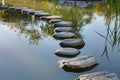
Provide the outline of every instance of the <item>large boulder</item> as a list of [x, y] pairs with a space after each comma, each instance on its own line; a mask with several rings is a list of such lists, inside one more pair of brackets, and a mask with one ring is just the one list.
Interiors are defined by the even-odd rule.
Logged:
[[73, 28], [71, 27], [57, 27], [56, 29], [55, 27], [55, 32], [72, 32], [73, 30]]
[[63, 40], [60, 44], [61, 47], [70, 47], [79, 49], [84, 47], [85, 44], [83, 40], [81, 39], [67, 39]]
[[115, 73], [111, 73], [106, 71], [101, 71], [103, 72], [96, 72], [88, 74], [85, 74], [80, 76], [76, 79], [74, 80], [120, 80], [116, 74]]
[[56, 39], [65, 39], [74, 38], [75, 36], [75, 34], [71, 32], [59, 32], [57, 33], [56, 33], [52, 36]]
[[54, 27], [73, 27], [74, 26], [72, 22], [70, 21], [64, 21], [56, 23], [55, 22]]
[[94, 57], [86, 55], [87, 56], [82, 56], [74, 58], [68, 59], [63, 59], [58, 61], [58, 63], [60, 64], [60, 68], [61, 66], [65, 71], [72, 72], [80, 72], [89, 70], [94, 68], [98, 63], [98, 62]]
[[80, 51], [76, 49], [72, 48], [60, 48], [62, 49], [57, 49], [55, 52], [56, 55], [62, 57], [74, 57], [78, 55], [79, 53], [80, 55]]

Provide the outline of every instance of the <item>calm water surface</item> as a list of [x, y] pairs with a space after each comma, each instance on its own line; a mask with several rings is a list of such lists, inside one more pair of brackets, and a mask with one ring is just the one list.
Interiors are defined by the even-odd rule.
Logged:
[[[76, 27], [75, 32], [77, 36], [77, 38], [81, 38], [85, 41], [85, 45], [84, 48], [80, 49], [81, 53], [81, 54], [77, 56], [86, 55], [91, 55], [95, 57], [98, 61], [99, 65], [93, 69], [89, 71], [76, 73], [77, 72], [68, 72], [64, 70], [59, 67], [58, 60], [63, 59], [63, 57], [59, 57], [54, 54], [54, 51], [59, 48], [61, 48], [59, 45], [60, 41], [59, 40], [55, 40], [52, 36], [54, 32], [54, 30], [53, 26], [41, 20], [35, 20], [31, 19], [31, 16], [25, 16], [18, 13], [5, 12], [1, 11], [0, 14], [0, 80], [74, 80], [74, 79], [82, 74], [87, 73], [98, 71], [107, 71], [116, 73], [120, 78], [120, 70], [119, 72], [120, 66], [120, 53], [119, 51], [120, 47], [119, 45], [112, 47], [107, 41], [107, 47], [106, 44], [106, 39], [100, 35], [108, 36], [107, 35], [108, 25], [106, 25], [105, 15], [98, 15], [97, 13], [93, 12], [92, 17], [88, 22], [87, 24], [87, 20], [84, 19], [88, 17], [91, 18], [88, 15], [81, 13], [84, 17], [82, 19], [78, 18], [75, 18], [78, 20], [77, 24], [73, 23], [78, 27]], [[116, 19], [112, 19], [111, 23], [110, 21], [110, 26], [111, 30], [113, 30], [115, 26], [114, 24]], [[120, 28], [116, 29], [119, 33], [120, 29]], [[110, 42], [113, 43], [115, 38]], [[60, 15], [64, 16], [64, 13]], [[108, 37], [108, 40], [112, 39], [110, 38]], [[115, 41], [119, 43], [119, 41], [115, 40]], [[103, 52], [105, 48], [106, 52]], [[75, 13], [73, 13], [77, 15], [79, 14]], [[81, 23], [82, 21], [82, 25], [81, 27]], [[73, 17], [75, 17], [74, 14]], [[120, 20], [116, 21], [119, 22], [119, 21]], [[9, 14], [4, 14], [7, 13]]]

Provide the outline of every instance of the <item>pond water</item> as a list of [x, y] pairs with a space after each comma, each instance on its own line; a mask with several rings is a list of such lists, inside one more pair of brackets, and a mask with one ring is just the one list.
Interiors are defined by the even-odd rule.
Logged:
[[[73, 22], [75, 26], [75, 30], [74, 31], [76, 35], [76, 38], [81, 38], [85, 41], [85, 45], [81, 50], [80, 48], [81, 53], [77, 56], [85, 55], [89, 55], [94, 56], [98, 61], [99, 63], [100, 64], [91, 70], [83, 72], [72, 72], [66, 71], [59, 67], [58, 61], [62, 59], [63, 59], [63, 57], [59, 57], [54, 54], [55, 50], [61, 48], [59, 44], [62, 40], [57, 40], [52, 37], [54, 33], [54, 29], [53, 25], [47, 23], [47, 22], [37, 19], [36, 19], [31, 16], [27, 15], [23, 15], [20, 13], [12, 12], [1, 10], [0, 11], [0, 80], [73, 80], [77, 77], [83, 74], [92, 72], [101, 71], [107, 71], [116, 73], [120, 78], [120, 44], [119, 46], [120, 40], [120, 12], [118, 11], [120, 8], [120, 4], [115, 1], [116, 2], [106, 4], [106, 2], [93, 2], [89, 3], [83, 2], [81, 3], [85, 3], [84, 7], [83, 4], [80, 6], [72, 4], [73, 5], [60, 2], [63, 4], [58, 3], [58, 1], [49, 1], [51, 0], [41, 1], [37, 0], [27, 4], [27, 0], [23, 3], [19, 3], [20, 1], [18, 0], [17, 4], [14, 0], [10, 0], [14, 2], [12, 3], [8, 0], [7, 2], [6, 0], [6, 5], [19, 6], [26, 6], [30, 8], [33, 8], [37, 10], [42, 10], [48, 12], [52, 14], [61, 15], [63, 18], [63, 20], [68, 20]], [[49, 5], [48, 7], [43, 7], [46, 6]], [[80, 1], [79, 4], [81, 4]], [[113, 5], [115, 4], [116, 6]], [[43, 6], [42, 8], [40, 7]]]

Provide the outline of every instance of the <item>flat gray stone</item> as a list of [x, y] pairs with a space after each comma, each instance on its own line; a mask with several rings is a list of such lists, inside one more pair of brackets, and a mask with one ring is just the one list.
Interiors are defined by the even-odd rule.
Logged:
[[56, 39], [65, 39], [74, 38], [75, 36], [75, 34], [71, 32], [59, 32], [57, 33], [56, 33], [52, 36]]
[[63, 21], [64, 20], [58, 19], [53, 19], [48, 22], [53, 24], [56, 23]]
[[85, 44], [83, 40], [81, 39], [67, 39], [63, 40], [60, 44], [61, 47], [70, 47], [79, 49], [84, 47]]
[[46, 16], [50, 16], [50, 14], [46, 12], [38, 12], [34, 14], [35, 17], [39, 17]]
[[69, 32], [73, 31], [73, 28], [71, 27], [57, 27], [56, 29], [55, 27], [55, 32]]
[[62, 17], [61, 16], [53, 15], [52, 16], [48, 16], [42, 17], [40, 18], [48, 21], [52, 19], [62, 19]]
[[14, 11], [16, 7], [12, 6], [10, 7], [9, 8], [10, 11]]
[[55, 52], [55, 53], [57, 56], [66, 57], [74, 57], [78, 55], [79, 53], [80, 55], [80, 51], [76, 49], [72, 48], [60, 48], [62, 49], [57, 49]]
[[0, 9], [7, 10], [9, 7], [6, 5], [2, 5], [1, 4]]
[[56, 23], [55, 22], [54, 27], [70, 27], [74, 26], [72, 22], [70, 21], [64, 21]]
[[22, 10], [27, 9], [29, 8], [25, 7], [16, 7], [15, 10], [17, 12], [22, 12]]
[[22, 9], [22, 14], [28, 14], [29, 12], [30, 11], [34, 9]]
[[98, 63], [98, 62], [94, 57], [86, 55], [87, 56], [82, 56], [74, 58], [68, 59], [59, 60], [58, 63], [60, 64], [60, 68], [61, 66], [64, 70], [74, 72], [79, 71], [77, 72], [81, 71], [79, 72], [89, 70], [95, 67]]
[[116, 74], [115, 73], [111, 73], [106, 71], [101, 71], [103, 72], [96, 72], [88, 74], [85, 74], [80, 76], [76, 79], [74, 80], [120, 80]]
[[43, 13], [43, 11], [41, 11], [32, 10], [28, 11], [28, 14], [33, 15], [36, 13]]

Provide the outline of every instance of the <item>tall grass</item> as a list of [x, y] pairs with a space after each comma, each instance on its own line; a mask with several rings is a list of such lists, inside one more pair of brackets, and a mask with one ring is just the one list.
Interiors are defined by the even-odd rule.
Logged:
[[[118, 49], [115, 52], [120, 53], [120, 5], [119, 0], [106, 0], [103, 7], [106, 7], [105, 13], [106, 11], [105, 16], [107, 28], [106, 26], [106, 33], [107, 31], [106, 35], [102, 35], [102, 34], [97, 32], [98, 34], [104, 38], [105, 38], [105, 45], [104, 50], [102, 56], [104, 55], [108, 56], [106, 57], [109, 58], [108, 53], [109, 55], [108, 47], [110, 44], [113, 52], [114, 54], [114, 50], [115, 50], [116, 50], [116, 48]], [[114, 23], [114, 26], [111, 25], [111, 23]]]

